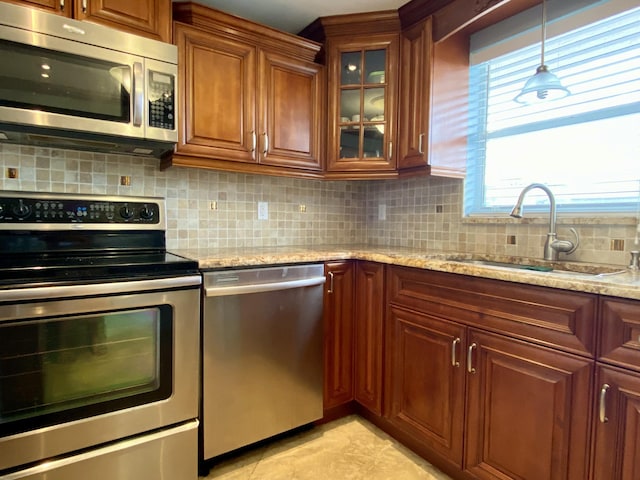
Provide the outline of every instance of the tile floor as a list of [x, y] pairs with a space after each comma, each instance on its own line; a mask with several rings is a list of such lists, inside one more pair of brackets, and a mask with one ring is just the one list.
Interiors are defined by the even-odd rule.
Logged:
[[213, 480], [395, 480], [452, 480], [427, 462], [414, 454], [377, 428], [358, 416], [350, 416], [252, 449], [227, 459], [212, 467], [208, 476], [200, 479]]

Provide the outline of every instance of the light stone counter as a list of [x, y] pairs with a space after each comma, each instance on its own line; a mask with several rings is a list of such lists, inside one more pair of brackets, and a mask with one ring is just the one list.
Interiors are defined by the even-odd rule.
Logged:
[[[198, 261], [201, 269], [216, 269], [330, 261], [335, 260], [355, 259], [452, 273], [562, 289], [635, 299], [640, 299], [640, 272], [630, 270], [622, 266], [584, 263], [578, 262], [559, 262], [553, 263], [531, 258], [470, 254], [441, 251], [418, 251], [414, 249], [387, 247], [328, 245], [313, 247], [251, 247], [232, 249], [212, 249], [172, 250], [173, 253]], [[484, 265], [470, 262], [486, 261], [514, 263], [533, 267], [553, 267], [553, 271], [540, 271], [502, 266]]]

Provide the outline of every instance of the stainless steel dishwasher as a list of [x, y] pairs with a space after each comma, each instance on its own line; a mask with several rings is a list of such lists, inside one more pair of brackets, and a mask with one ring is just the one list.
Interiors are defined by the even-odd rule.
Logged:
[[221, 454], [309, 423], [323, 416], [323, 329], [322, 324], [324, 269], [322, 264], [315, 264], [236, 270], [204, 272], [203, 339], [203, 406], [201, 414], [203, 439], [202, 461]]

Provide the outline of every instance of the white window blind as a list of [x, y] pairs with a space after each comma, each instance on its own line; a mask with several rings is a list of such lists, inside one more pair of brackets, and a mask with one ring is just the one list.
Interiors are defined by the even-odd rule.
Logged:
[[[465, 214], [477, 214], [509, 211], [524, 186], [535, 181], [546, 184], [554, 191], [560, 211], [591, 212], [637, 212], [640, 200], [640, 8], [635, 8], [548, 39], [545, 43], [545, 62], [572, 94], [562, 100], [523, 106], [513, 100], [540, 62], [540, 42], [472, 66], [470, 70], [470, 87], [469, 162], [465, 193]], [[537, 205], [544, 209], [548, 202], [545, 195], [536, 196], [533, 191], [526, 197], [529, 207]]]

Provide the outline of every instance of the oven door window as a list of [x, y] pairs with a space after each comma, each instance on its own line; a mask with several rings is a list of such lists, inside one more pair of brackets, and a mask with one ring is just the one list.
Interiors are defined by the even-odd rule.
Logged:
[[5, 435], [87, 417], [168, 398], [171, 394], [172, 377], [172, 308], [166, 305], [97, 314], [39, 319], [28, 319], [0, 324], [0, 432]]
[[102, 60], [26, 45], [0, 39], [0, 63], [2, 67], [0, 86], [0, 105], [22, 109], [43, 111], [73, 116], [127, 123], [130, 121], [132, 76], [131, 67]]

